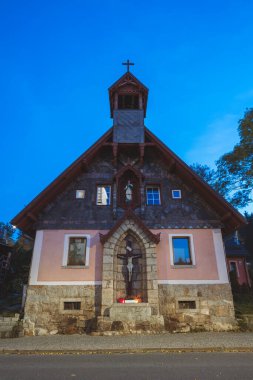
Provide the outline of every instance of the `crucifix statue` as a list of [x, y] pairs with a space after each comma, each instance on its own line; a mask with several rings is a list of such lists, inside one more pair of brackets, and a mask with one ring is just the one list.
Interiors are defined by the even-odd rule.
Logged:
[[131, 62], [130, 63], [129, 58], [127, 61], [122, 63], [122, 65], [128, 66], [127, 67], [127, 72], [131, 71], [129, 70], [129, 66], [133, 66], [135, 64]]
[[127, 265], [126, 264], [128, 274], [127, 285], [127, 296], [132, 296], [132, 281], [133, 275], [132, 277], [133, 271], [133, 266], [134, 268], [133, 259], [134, 259], [142, 257], [142, 254], [134, 254], [133, 252], [132, 243], [130, 240], [126, 240], [126, 252], [123, 256], [123, 254], [118, 254], [117, 257], [126, 261]]

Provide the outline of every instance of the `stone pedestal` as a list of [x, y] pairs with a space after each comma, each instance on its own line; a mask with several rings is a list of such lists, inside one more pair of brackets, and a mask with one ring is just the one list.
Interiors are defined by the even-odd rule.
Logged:
[[163, 316], [157, 315], [152, 315], [152, 307], [148, 303], [128, 304], [124, 304], [114, 303], [109, 310], [109, 317], [98, 317], [97, 322], [97, 331], [101, 333], [109, 332], [109, 331], [113, 332], [117, 331], [123, 334], [141, 332], [162, 332], [164, 329], [164, 320]]
[[151, 308], [148, 303], [126, 304], [117, 303], [113, 304], [109, 311], [109, 318], [112, 320], [130, 321], [130, 322], [150, 320], [151, 316]]

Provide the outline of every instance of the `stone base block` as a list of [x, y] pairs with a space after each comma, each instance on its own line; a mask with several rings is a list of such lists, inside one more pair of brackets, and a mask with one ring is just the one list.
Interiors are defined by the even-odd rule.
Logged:
[[98, 317], [97, 320], [96, 331], [102, 335], [125, 334], [148, 333], [159, 333], [164, 331], [164, 320], [163, 316], [159, 315], [152, 315], [152, 309], [150, 305], [146, 303], [140, 303], [138, 304], [129, 305], [125, 304], [113, 304], [109, 311], [109, 317]]
[[150, 319], [151, 317], [151, 308], [148, 303], [128, 304], [124, 304], [116, 303], [114, 304], [113, 304], [109, 311], [109, 317], [111, 320], [128, 321], [132, 322], [139, 321], [145, 321]]
[[165, 329], [174, 332], [201, 331], [227, 331], [237, 329], [237, 324], [235, 318], [232, 294], [230, 284], [221, 284], [205, 285], [159, 285], [159, 290], [160, 312], [164, 317], [165, 321]]

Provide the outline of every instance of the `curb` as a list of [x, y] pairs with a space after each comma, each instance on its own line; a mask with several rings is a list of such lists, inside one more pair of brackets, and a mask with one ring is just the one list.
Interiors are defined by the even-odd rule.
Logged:
[[139, 353], [137, 354], [154, 353], [184, 353], [197, 352], [199, 353], [204, 352], [209, 353], [222, 352], [227, 353], [248, 352], [253, 352], [253, 347], [215, 347], [193, 348], [184, 348], [157, 348], [123, 349], [106, 349], [68, 350], [44, 350], [6, 349], [0, 349], [0, 354], [3, 355], [92, 355], [99, 354], [97, 355], [124, 354], [132, 354]]

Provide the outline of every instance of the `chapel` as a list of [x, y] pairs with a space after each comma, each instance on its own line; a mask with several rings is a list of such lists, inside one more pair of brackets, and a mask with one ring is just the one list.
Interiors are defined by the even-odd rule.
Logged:
[[[149, 89], [129, 71], [131, 63], [126, 61], [127, 70], [109, 89], [109, 104], [112, 126], [103, 136], [77, 159], [13, 219], [12, 223], [35, 239], [32, 262], [24, 312], [25, 334], [52, 333], [121, 333], [173, 331], [216, 331], [233, 329], [235, 325], [233, 300], [226, 265], [223, 238], [244, 223], [244, 218], [145, 126]], [[89, 132], [88, 124], [84, 129], [84, 134]]]

